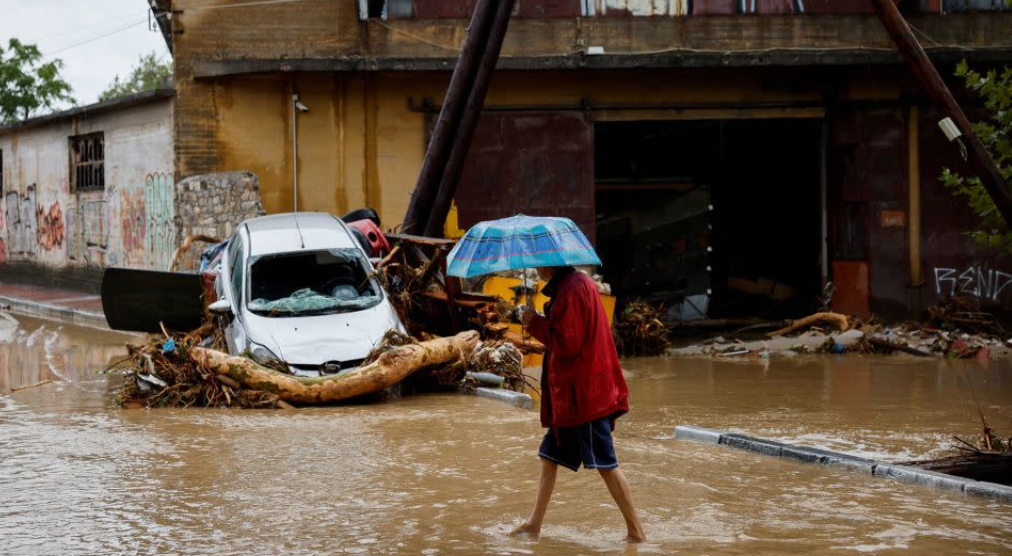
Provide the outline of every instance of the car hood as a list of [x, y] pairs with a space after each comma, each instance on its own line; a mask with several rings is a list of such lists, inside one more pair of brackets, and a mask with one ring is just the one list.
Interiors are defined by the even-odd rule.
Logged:
[[327, 362], [364, 359], [389, 329], [404, 329], [386, 298], [381, 303], [369, 309], [350, 313], [281, 318], [264, 317], [246, 311], [246, 331], [250, 340], [264, 346], [288, 364], [297, 365], [320, 365]]

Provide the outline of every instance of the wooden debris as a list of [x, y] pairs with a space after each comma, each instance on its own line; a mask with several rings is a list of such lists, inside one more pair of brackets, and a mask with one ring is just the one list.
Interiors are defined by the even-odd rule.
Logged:
[[340, 401], [380, 391], [399, 382], [417, 370], [448, 364], [459, 358], [465, 357], [473, 351], [479, 339], [477, 332], [468, 331], [451, 338], [443, 338], [399, 347], [382, 354], [373, 362], [347, 373], [328, 377], [309, 378], [286, 375], [242, 357], [232, 356], [220, 351], [196, 347], [190, 350], [193, 361], [200, 366], [229, 377], [249, 388], [272, 393], [288, 403], [314, 404]]
[[793, 333], [820, 323], [827, 323], [831, 325], [838, 331], [845, 331], [849, 329], [849, 320], [847, 316], [838, 313], [828, 312], [819, 312], [794, 321], [786, 327], [768, 334], [771, 337], [777, 337]]
[[622, 356], [653, 356], [660, 355], [666, 352], [670, 344], [668, 327], [661, 321], [662, 309], [643, 302], [633, 302], [628, 304], [616, 320], [613, 326], [617, 349]]

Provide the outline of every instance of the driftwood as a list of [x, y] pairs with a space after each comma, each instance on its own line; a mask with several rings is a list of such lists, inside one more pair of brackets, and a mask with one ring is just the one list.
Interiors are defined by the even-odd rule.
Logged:
[[243, 357], [232, 356], [220, 351], [196, 347], [190, 349], [190, 355], [197, 363], [234, 380], [249, 388], [275, 393], [282, 401], [303, 404], [314, 404], [340, 401], [380, 391], [399, 382], [417, 370], [449, 363], [459, 358], [465, 360], [475, 348], [479, 338], [477, 331], [467, 331], [450, 338], [441, 338], [400, 347], [384, 353], [375, 361], [348, 373], [332, 377], [305, 378], [287, 375], [265, 367]]
[[840, 331], [845, 331], [849, 329], [849, 321], [846, 315], [830, 312], [819, 312], [804, 318], [792, 321], [789, 325], [781, 329], [767, 334], [771, 337], [777, 337], [793, 333], [813, 325], [821, 323], [828, 323]]
[[1005, 454], [982, 452], [974, 452], [955, 455], [932, 460], [910, 461], [902, 464], [926, 470], [978, 480], [1008, 485], [1012, 482], [1012, 453]]
[[876, 347], [891, 351], [898, 351], [921, 357], [934, 357], [933, 353], [918, 348], [897, 343], [880, 336], [875, 335], [867, 337], [868, 343]]
[[174, 270], [180, 259], [192, 246], [194, 242], [198, 241], [202, 242], [215, 244], [221, 242], [221, 239], [199, 234], [195, 234], [186, 237], [180, 247], [175, 250], [169, 265], [167, 271], [171, 272]]

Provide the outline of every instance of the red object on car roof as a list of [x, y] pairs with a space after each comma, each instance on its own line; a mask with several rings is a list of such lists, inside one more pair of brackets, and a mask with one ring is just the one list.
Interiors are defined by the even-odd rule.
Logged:
[[369, 219], [364, 219], [346, 223], [350, 227], [355, 228], [363, 233], [372, 248], [372, 257], [382, 257], [389, 253], [391, 249], [390, 245], [382, 231], [376, 223]]

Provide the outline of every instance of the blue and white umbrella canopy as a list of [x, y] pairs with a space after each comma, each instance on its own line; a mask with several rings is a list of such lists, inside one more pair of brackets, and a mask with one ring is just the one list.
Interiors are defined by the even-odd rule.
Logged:
[[558, 266], [601, 265], [601, 261], [588, 240], [571, 219], [560, 217], [533, 217], [518, 215], [513, 217], [479, 223], [467, 231], [448, 256], [447, 273], [451, 276], [466, 278], [515, 269]]

